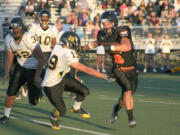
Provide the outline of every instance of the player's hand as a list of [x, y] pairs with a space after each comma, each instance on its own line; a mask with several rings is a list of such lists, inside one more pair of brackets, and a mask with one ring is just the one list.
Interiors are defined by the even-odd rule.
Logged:
[[9, 76], [9, 74], [5, 74], [5, 75], [2, 81], [2, 85], [4, 85]]
[[108, 75], [106, 74], [105, 80], [107, 80], [109, 82], [115, 82], [116, 80], [116, 78], [110, 75]]
[[84, 52], [85, 51], [90, 49], [88, 45], [85, 45], [83, 48]]
[[39, 77], [40, 78], [35, 78], [34, 81], [34, 85], [38, 88], [42, 87], [41, 86], [42, 79]]

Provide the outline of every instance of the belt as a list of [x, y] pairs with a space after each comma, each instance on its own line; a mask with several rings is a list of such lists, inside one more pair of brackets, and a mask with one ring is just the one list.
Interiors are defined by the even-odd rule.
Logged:
[[116, 66], [117, 68], [118, 69], [124, 72], [126, 72], [130, 70], [135, 69], [135, 67], [134, 66], [126, 67], [122, 67]]

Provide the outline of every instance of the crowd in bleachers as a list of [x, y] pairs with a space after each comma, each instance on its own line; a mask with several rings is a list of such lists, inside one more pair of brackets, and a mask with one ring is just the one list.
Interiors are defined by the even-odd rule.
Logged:
[[[118, 16], [119, 24], [123, 24], [132, 26], [136, 28], [140, 26], [140, 29], [135, 29], [135, 35], [138, 35], [146, 37], [149, 31], [155, 35], [157, 40], [160, 38], [162, 33], [167, 33], [173, 37], [178, 37], [180, 34], [180, 19], [180, 0], [96, 0], [96, 4], [94, 9], [109, 10], [114, 10]], [[59, 21], [53, 22], [54, 23], [61, 21], [63, 25], [63, 29], [68, 30], [74, 26], [77, 32], [81, 38], [85, 35], [87, 37], [96, 38], [97, 33], [100, 28], [99, 19], [100, 21], [100, 12], [95, 11], [90, 8], [90, 4], [88, 0], [25, 0], [26, 3], [19, 8], [18, 14], [24, 19], [33, 19], [38, 23], [38, 14], [40, 10], [45, 9], [51, 10], [51, 2], [57, 9], [57, 16]], [[151, 29], [147, 29], [147, 26], [151, 26]], [[177, 28], [173, 28], [173, 26], [177, 26]], [[167, 28], [163, 29], [164, 25]], [[92, 16], [95, 12], [96, 15]]]
[[[170, 27], [175, 26], [180, 26], [180, 0], [141, 0], [139, 4], [137, 4], [136, 0], [97, 0], [97, 9], [100, 8], [103, 10], [115, 10], [119, 18], [119, 23], [134, 26], [150, 26], [154, 27], [153, 32], [154, 35], [158, 35], [160, 33], [164, 32], [160, 27], [166, 26]], [[97, 32], [99, 29], [99, 20], [100, 16], [99, 12], [95, 17], [91, 18], [91, 14], [96, 11], [94, 11], [90, 8], [87, 0], [27, 0], [26, 5], [20, 8], [19, 14], [23, 17], [29, 18], [33, 18], [31, 17], [37, 18], [38, 12], [42, 9], [50, 9], [51, 5], [49, 3], [50, 1], [53, 2], [57, 9], [57, 14], [60, 18], [63, 24], [69, 24], [75, 26], [82, 26], [87, 28], [82, 31], [86, 32], [85, 34], [94, 38], [96, 38]], [[141, 31], [137, 31], [137, 33], [141, 33], [145, 37], [148, 32], [145, 30]], [[78, 30], [80, 34], [82, 30]], [[175, 31], [170, 32], [170, 34]], [[178, 29], [177, 32], [180, 32]]]

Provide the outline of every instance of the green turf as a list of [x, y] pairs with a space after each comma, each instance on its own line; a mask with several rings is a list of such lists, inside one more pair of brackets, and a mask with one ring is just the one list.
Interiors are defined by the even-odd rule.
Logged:
[[[67, 108], [67, 112], [64, 118], [63, 118], [58, 122], [64, 126], [77, 128], [95, 132], [116, 135], [178, 135], [180, 132], [180, 88], [180, 75], [170, 74], [152, 74], [150, 73], [146, 74], [139, 74], [139, 83], [138, 88], [134, 96], [135, 105], [134, 112], [135, 117], [137, 124], [136, 128], [130, 129], [128, 126], [128, 121], [125, 109], [122, 109], [119, 115], [119, 119], [113, 124], [109, 124], [109, 118], [114, 104], [117, 100], [121, 92], [121, 90], [118, 85], [114, 83], [110, 83], [101, 79], [96, 78], [85, 75], [81, 75], [81, 77], [90, 90], [90, 94], [87, 98], [83, 105], [82, 104], [83, 108], [90, 112], [92, 117], [89, 119], [85, 119], [81, 118], [78, 114], [73, 114], [69, 112], [71, 105], [72, 107], [73, 102], [71, 99], [65, 98]], [[0, 125], [0, 135], [57, 135], [90, 135], [93, 133], [87, 133], [80, 131], [76, 131], [71, 129], [63, 128], [57, 131], [50, 129], [48, 125], [44, 124], [39, 124], [27, 121], [20, 119], [15, 119], [11, 118], [8, 124], [4, 125]], [[45, 95], [40, 103], [35, 107], [29, 106], [27, 98], [23, 97], [21, 100], [17, 100], [12, 111], [11, 115], [17, 117], [36, 120], [43, 122], [49, 123], [49, 114], [53, 108], [50, 104]], [[7, 88], [7, 84], [4, 86], [0, 86], [0, 113], [2, 116], [4, 109], [4, 103], [5, 89]], [[67, 97], [67, 92], [63, 94]]]

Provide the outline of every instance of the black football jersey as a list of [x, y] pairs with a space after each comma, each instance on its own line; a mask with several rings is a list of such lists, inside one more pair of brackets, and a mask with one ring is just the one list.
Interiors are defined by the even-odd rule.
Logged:
[[104, 42], [116, 42], [121, 43], [121, 40], [124, 38], [128, 38], [130, 41], [132, 48], [130, 51], [126, 52], [120, 52], [115, 54], [111, 54], [112, 58], [112, 62], [114, 67], [126, 67], [135, 66], [136, 62], [134, 54], [134, 46], [132, 41], [131, 32], [130, 28], [127, 26], [120, 26], [115, 29], [113, 29], [113, 33], [110, 35], [107, 34], [102, 30], [99, 31], [97, 37], [97, 42], [101, 43]]

